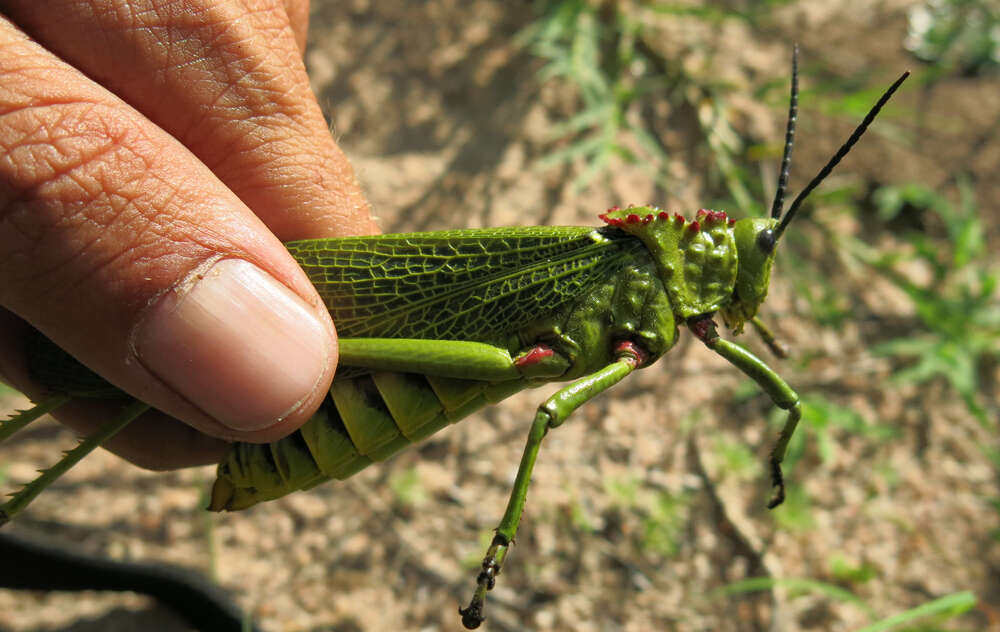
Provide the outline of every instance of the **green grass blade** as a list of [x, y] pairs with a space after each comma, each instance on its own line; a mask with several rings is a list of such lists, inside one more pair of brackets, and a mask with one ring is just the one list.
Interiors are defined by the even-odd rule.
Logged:
[[732, 583], [710, 592], [707, 597], [711, 600], [730, 595], [767, 590], [779, 586], [800, 592], [807, 592], [823, 594], [836, 601], [852, 604], [862, 610], [871, 618], [875, 618], [875, 611], [868, 605], [848, 590], [832, 584], [816, 580], [801, 578], [781, 578], [756, 577]]
[[899, 614], [894, 615], [857, 631], [860, 632], [882, 632], [902, 624], [911, 623], [920, 618], [938, 614], [948, 614], [955, 615], [960, 614], [974, 607], [976, 603], [976, 596], [968, 590], [945, 596]]

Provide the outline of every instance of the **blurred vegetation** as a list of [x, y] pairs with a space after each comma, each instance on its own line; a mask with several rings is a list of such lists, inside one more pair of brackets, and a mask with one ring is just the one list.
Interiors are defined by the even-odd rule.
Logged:
[[[791, 0], [771, 0], [753, 3], [717, 3], [709, 7], [670, 2], [638, 1], [539, 0], [534, 3], [538, 19], [520, 33], [518, 43], [545, 61], [538, 78], [543, 82], [554, 81], [577, 96], [577, 113], [552, 129], [553, 140], [561, 146], [540, 160], [540, 168], [578, 160], [582, 166], [573, 184], [581, 189], [614, 168], [615, 159], [644, 167], [659, 184], [666, 186], [670, 181], [668, 169], [671, 157], [652, 125], [654, 104], [666, 102], [673, 108], [693, 111], [716, 170], [712, 177], [719, 179], [737, 208], [761, 213], [759, 184], [748, 181], [746, 170], [739, 164], [744, 142], [731, 127], [726, 96], [728, 88], [724, 83], [693, 72], [683, 61], [682, 56], [670, 57], [660, 52], [656, 41], [663, 35], [647, 25], [651, 20], [665, 17], [691, 19], [714, 25], [730, 20], [751, 23], [762, 22], [774, 8], [787, 4]], [[711, 50], [711, 38], [694, 38], [686, 45], [693, 50]]]
[[1000, 5], [979, 0], [928, 0], [909, 11], [908, 18], [909, 33], [903, 44], [916, 58], [931, 65], [935, 75], [943, 76], [952, 75], [973, 76], [1000, 70]]
[[[889, 222], [906, 213], [930, 213], [936, 218], [934, 235], [918, 230], [906, 231], [901, 237], [909, 247], [906, 252], [883, 252], [872, 249], [859, 242], [853, 243], [857, 256], [907, 295], [918, 321], [908, 336], [886, 342], [873, 349], [874, 353], [894, 358], [901, 367], [893, 376], [894, 382], [922, 385], [937, 380], [945, 382], [961, 397], [969, 411], [984, 425], [995, 424], [1000, 415], [1000, 409], [982, 392], [986, 386], [980, 378], [1000, 361], [1000, 302], [997, 291], [1000, 280], [1000, 264], [990, 258], [984, 239], [982, 221], [967, 180], [960, 179], [961, 202], [955, 207], [945, 197], [920, 185], [884, 186], [874, 193], [880, 215]], [[905, 269], [920, 269], [923, 279], [914, 279]]]

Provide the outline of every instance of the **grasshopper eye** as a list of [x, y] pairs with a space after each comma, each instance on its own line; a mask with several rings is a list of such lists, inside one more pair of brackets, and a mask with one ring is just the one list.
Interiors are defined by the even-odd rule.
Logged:
[[777, 239], [775, 232], [771, 229], [765, 229], [757, 234], [756, 242], [758, 247], [765, 253], [771, 253], [774, 249]]

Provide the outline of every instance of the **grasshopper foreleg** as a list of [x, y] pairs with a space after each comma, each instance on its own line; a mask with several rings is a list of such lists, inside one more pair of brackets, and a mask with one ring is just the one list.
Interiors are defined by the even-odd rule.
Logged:
[[788, 411], [788, 416], [770, 456], [769, 463], [774, 494], [766, 506], [772, 510], [785, 500], [785, 488], [781, 465], [787, 450], [788, 443], [793, 435], [801, 416], [801, 407], [799, 395], [771, 368], [749, 351], [740, 346], [719, 337], [710, 316], [695, 319], [689, 322], [689, 327], [696, 336], [710, 348], [754, 380], [771, 398], [775, 405]]
[[504, 515], [483, 561], [474, 595], [468, 607], [459, 609], [464, 626], [468, 629], [475, 629], [485, 620], [484, 609], [486, 593], [493, 587], [515, 535], [523, 512], [532, 472], [542, 440], [550, 429], [561, 425], [575, 409], [620, 381], [645, 362], [646, 354], [632, 342], [621, 342], [616, 350], [616, 360], [598, 371], [577, 380], [557, 392], [540, 406], [530, 430], [511, 493]]
[[784, 359], [789, 356], [789, 351], [788, 346], [778, 339], [775, 335], [759, 318], [755, 316], [750, 321], [755, 330], [774, 355], [779, 358]]

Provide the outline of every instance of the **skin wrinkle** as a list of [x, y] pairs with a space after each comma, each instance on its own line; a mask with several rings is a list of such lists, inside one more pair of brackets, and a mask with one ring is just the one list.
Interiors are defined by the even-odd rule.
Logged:
[[[250, 197], [246, 193], [255, 192], [255, 188], [265, 193], [278, 182], [282, 182], [285, 186], [295, 185], [286, 181], [288, 174], [300, 170], [302, 165], [289, 163], [288, 159], [302, 155], [296, 149], [305, 150], [282, 136], [281, 132], [270, 129], [270, 124], [253, 126], [246, 125], [246, 134], [239, 138], [234, 138], [234, 144], [250, 144], [244, 164], [232, 165], [220, 153], [220, 160], [215, 164], [207, 165], [224, 180], [232, 184], [238, 182], [241, 197], [245, 199]], [[262, 172], [265, 177], [244, 175], [248, 161], [252, 167], [269, 167]]]
[[[230, 164], [232, 152], [237, 149], [247, 155], [254, 155], [254, 152], [269, 144], [280, 144], [288, 141], [288, 128], [301, 127], [300, 119], [305, 112], [300, 110], [288, 112], [288, 106], [283, 110], [276, 105], [279, 101], [289, 101], [292, 88], [286, 93], [280, 93], [273, 90], [260, 90], [259, 101], [265, 102], [276, 109], [273, 113], [264, 116], [247, 114], [244, 100], [238, 97], [232, 99], [241, 105], [235, 109], [223, 104], [230, 99], [229, 95], [246, 92], [247, 86], [236, 83], [223, 84], [223, 88], [212, 103], [216, 107], [204, 108], [208, 115], [196, 125], [188, 129], [184, 135], [192, 138], [207, 137], [199, 129], [202, 125], [211, 128], [217, 127], [217, 119], [234, 126], [229, 136], [232, 142], [227, 147], [228, 151], [218, 151], [218, 140], [213, 138], [217, 161], [206, 160], [206, 165], [221, 176], [225, 182], [232, 178], [226, 176], [226, 166]], [[244, 165], [237, 164], [232, 166], [232, 170], [239, 172], [245, 169]], [[240, 146], [255, 138], [259, 138], [259, 143], [248, 146]], [[198, 151], [196, 142], [193, 147], [198, 154], [204, 156], [210, 152]], [[309, 130], [303, 128], [300, 133], [307, 133]], [[268, 133], [272, 138], [262, 137]]]
[[[280, 216], [285, 212], [275, 206], [285, 195], [258, 185], [249, 190], [242, 190], [246, 186], [237, 175], [255, 170], [265, 162], [254, 154], [255, 146], [245, 146], [248, 140], [244, 125], [237, 123], [234, 129], [227, 130], [233, 119], [243, 116], [244, 107], [228, 112], [217, 106], [215, 110], [200, 103], [197, 94], [202, 92], [202, 88], [182, 91], [193, 99], [198, 111], [208, 114], [201, 120], [189, 119], [179, 127], [167, 125], [167, 129], [187, 141], [196, 154], [241, 196], [243, 200], [261, 212], [272, 208]], [[308, 91], [308, 83], [302, 80], [290, 82], [271, 76], [265, 77], [267, 88], [278, 84], [286, 91], [282, 92], [272, 89], [257, 90], [260, 81], [253, 72], [270, 57], [280, 60], [286, 59], [297, 51], [293, 47], [257, 46], [251, 63], [214, 65], [205, 67], [199, 62], [187, 65], [191, 68], [200, 68], [223, 83], [225, 90], [208, 97], [219, 107], [228, 100], [234, 100], [246, 107], [278, 108], [272, 120], [255, 118], [253, 122], [267, 130], [275, 130], [274, 141], [279, 144], [288, 142], [299, 134], [309, 135], [322, 116], [316, 111], [288, 111], [289, 103], [298, 91]], [[345, 188], [344, 182], [353, 183], [353, 178], [342, 156], [335, 152], [328, 155], [314, 154], [312, 168], [301, 175], [282, 165], [276, 169], [285, 175], [277, 175], [273, 180], [290, 180], [294, 184], [307, 187], [299, 199], [323, 199], [321, 180], [315, 177], [316, 163], [331, 167], [340, 175], [336, 178], [337, 186], [332, 187], [333, 197], [341, 201], [337, 214], [347, 217], [366, 207], [357, 200], [355, 191]], [[177, 47], [186, 50], [189, 57], [205, 51], [204, 41], [197, 42], [198, 35], [208, 40], [224, 54], [231, 48], [235, 50], [253, 48], [255, 39], [244, 36], [245, 27], [223, 27], [207, 34], [203, 25], [189, 26], [190, 15], [182, 26], [144, 36], [164, 42], [174, 41], [177, 33], [190, 31], [185, 44], [166, 46], [175, 56]], [[219, 130], [226, 137], [233, 139], [234, 145], [215, 143], [209, 144], [201, 139], [212, 138], [219, 141]], [[296, 134], [282, 133], [286, 121], [291, 122], [291, 127], [301, 129]], [[229, 17], [226, 10], [213, 10], [201, 15], [201, 20], [214, 11], [225, 19]], [[292, 219], [281, 218], [278, 227], [297, 223]], [[156, 20], [155, 16], [144, 19], [144, 28], [150, 29], [150, 24]], [[210, 78], [203, 86], [207, 89], [219, 86]], [[251, 16], [258, 21], [268, 20], [267, 13]], [[227, 147], [229, 151], [219, 152], [218, 147]], [[295, 57], [295, 64], [301, 66], [301, 59]], [[329, 209], [320, 209], [319, 213], [329, 213]], [[199, 84], [196, 77], [189, 85]], [[194, 71], [184, 70], [188, 77]], [[290, 183], [282, 182], [286, 189]], [[294, 236], [305, 234], [297, 231]], [[282, 52], [275, 55], [275, 49]]]
[[[26, 187], [34, 190], [34, 197], [49, 200], [50, 213], [62, 218], [49, 227], [81, 234], [92, 234], [92, 239], [65, 249], [53, 260], [55, 252], [48, 253], [48, 266], [33, 258], [32, 275], [26, 282], [42, 292], [57, 292], [60, 288], [46, 285], [39, 280], [54, 277], [54, 271], [62, 268], [78, 257], [93, 263], [84, 270], [80, 270], [62, 286], [82, 283], [91, 276], [99, 276], [107, 269], [113, 270], [115, 265], [134, 265], [144, 259], [136, 254], [142, 249], [146, 231], [136, 231], [133, 224], [142, 224], [150, 217], [159, 218], [158, 209], [171, 208], [161, 200], [144, 203], [145, 191], [170, 191], [170, 199], [180, 197], [180, 192], [167, 180], [160, 178], [156, 163], [139, 152], [132, 151], [133, 147], [149, 144], [152, 151], [154, 143], [134, 128], [125, 127], [117, 135], [111, 126], [104, 126], [98, 137], [105, 141], [92, 150], [77, 148], [75, 152], [62, 152], [62, 158], [68, 164], [58, 165], [48, 160], [49, 172], [38, 177]], [[94, 252], [100, 252], [100, 241], [107, 226], [119, 226], [115, 232], [129, 236], [127, 252], [133, 253], [134, 260], [119, 264], [120, 256], [106, 258], [89, 256]], [[161, 186], [139, 185], [133, 192], [135, 197], [126, 197], [127, 187], [108, 182], [108, 174], [119, 174], [137, 172], [158, 180]], [[60, 111], [58, 123], [47, 127], [44, 120], [38, 129], [54, 129], [64, 133], [62, 138], [51, 138], [52, 132], [41, 136], [49, 136], [49, 147], [59, 148], [60, 140], [81, 138], [74, 126], [65, 124], [67, 117]], [[88, 200], [86, 212], [78, 214], [54, 211], [56, 201], [68, 198]], [[146, 243], [156, 243], [159, 249], [177, 247], [174, 243], [163, 244], [163, 239], [170, 236], [168, 231]], [[37, 252], [37, 239], [31, 239], [28, 253]], [[81, 220], [95, 227], [90, 230], [79, 231]], [[84, 193], [66, 194], [68, 184]], [[73, 217], [76, 222], [68, 225], [64, 224], [65, 217]], [[120, 169], [120, 162], [134, 163], [127, 169]], [[102, 211], [108, 215], [95, 217], [93, 213]], [[32, 219], [37, 221], [38, 212], [31, 212]], [[144, 206], [149, 207], [153, 212], [139, 210]], [[90, 122], [95, 118], [84, 116], [83, 120]], [[71, 202], [62, 206], [73, 207]], [[215, 231], [202, 231], [209, 234]]]
[[[79, 73], [74, 70], [46, 59], [46, 52], [36, 43], [26, 38], [14, 41], [24, 52], [17, 56], [23, 64], [13, 67], [7, 66], [2, 72], [3, 83], [16, 86], [18, 90], [11, 90], [4, 95], [8, 98], [19, 99], [19, 103], [11, 103], [12, 107], [40, 100], [51, 101], [86, 101], [103, 102], [107, 99], [96, 91], [67, 88], [66, 86], [78, 84]], [[0, 27], [0, 39], [8, 34]], [[36, 63], [26, 63], [32, 61]]]
[[[160, 177], [158, 170], [153, 170], [148, 174], [165, 185], [163, 190], [170, 192], [166, 199], [159, 199], [148, 205], [154, 212], [146, 212], [139, 210], [133, 214], [134, 220], [121, 223], [125, 233], [134, 237], [133, 243], [126, 251], [136, 257], [125, 265], [143, 268], [146, 272], [143, 276], [151, 275], [158, 270], [179, 268], [175, 263], [163, 263], [165, 259], [177, 258], [178, 254], [190, 250], [191, 254], [185, 258], [183, 267], [191, 270], [201, 268], [206, 262], [229, 256], [239, 256], [232, 248], [220, 250], [229, 240], [225, 231], [210, 224], [191, 224], [183, 241], [176, 241], [177, 221], [172, 213], [156, 212], [155, 209], [169, 209], [177, 207], [173, 200], [182, 198], [182, 192]], [[146, 300], [137, 311], [141, 311], [163, 293], [161, 292]], [[150, 190], [157, 190], [156, 186], [149, 186]], [[217, 253], [206, 257], [206, 253]], [[168, 287], [164, 292], [175, 289]]]
[[[23, 287], [17, 287], [23, 296], [34, 296], [52, 301], [51, 297], [67, 295], [66, 288], [83, 287], [107, 276], [113, 278], [116, 263], [125, 256], [138, 254], [140, 246], [135, 244], [125, 250], [105, 248], [103, 244], [108, 240], [103, 220], [97, 220], [91, 215], [66, 211], [63, 216], [74, 218], [73, 224], [65, 221], [48, 229], [79, 236], [72, 240], [61, 240], [63, 247], [58, 249], [50, 248], [44, 257], [37, 256], [38, 248], [24, 250], [32, 264], [21, 268], [31, 273], [22, 278]], [[116, 224], [127, 224], [120, 219], [129, 216], [130, 202], [123, 206], [109, 204], [100, 206], [119, 209], [115, 212]], [[98, 202], [111, 196], [105, 193], [94, 199]], [[65, 309], [81, 308], [72, 301]], [[75, 265], [80, 261], [89, 262], [86, 267]], [[135, 265], [135, 259], [126, 263], [117, 265]], [[141, 236], [133, 233], [136, 240]], [[81, 230], [81, 226], [91, 227]]]
[[[133, 265], [145, 259], [161, 260], [164, 255], [184, 249], [185, 243], [175, 241], [174, 232], [176, 224], [173, 214], [161, 212], [183, 206], [182, 191], [177, 186], [161, 175], [155, 164], [149, 164], [143, 174], [147, 180], [152, 180], [160, 185], [158, 186], [145, 182], [134, 191], [134, 196], [130, 197], [121, 193], [126, 190], [119, 186], [109, 186], [104, 194], [112, 200], [108, 206], [121, 209], [114, 215], [115, 225], [120, 225], [122, 232], [131, 237], [131, 242], [124, 252], [144, 255], [128, 265]], [[165, 253], [151, 257], [144, 252], [154, 245]], [[125, 203], [117, 205], [112, 201], [118, 196]], [[147, 263], [144, 267], [156, 269], [158, 266]], [[200, 244], [207, 250], [211, 250], [211, 244]], [[158, 267], [169, 269], [169, 266]]]
[[[189, 18], [190, 28], [179, 28], [176, 22], [170, 23], [174, 15], [163, 16], [151, 7], [148, 14], [155, 17], [144, 21], [141, 17], [133, 21], [132, 31], [136, 37], [130, 37], [128, 30], [116, 24], [116, 28], [124, 34], [123, 41], [136, 41], [137, 46], [164, 51], [165, 57], [160, 59], [156, 66], [162, 76], [170, 76], [174, 70], [184, 71], [190, 68], [200, 68], [208, 73], [211, 80], [203, 83], [213, 84], [231, 83], [233, 74], [239, 76], [238, 67], [245, 62], [237, 54], [232, 55], [231, 63], [209, 68], [204, 66], [204, 53], [217, 45], [222, 50], [227, 34], [227, 25], [224, 21], [231, 16], [222, 16], [218, 18], [218, 26], [208, 39], [202, 36], [212, 25], [190, 19], [188, 11], [181, 14]], [[150, 67], [146, 66], [134, 74], [140, 83], [144, 83]], [[196, 79], [192, 81], [184, 81], [190, 85], [202, 83]], [[159, 27], [159, 23], [169, 23], [171, 27]], [[117, 59], [118, 55], [111, 55], [112, 60]], [[175, 63], [171, 57], [178, 59]], [[148, 24], [155, 20], [155, 24]], [[185, 35], [190, 30], [190, 35]]]
[[[95, 128], [91, 124], [87, 130], [66, 130], [64, 125], [70, 118], [65, 110], [77, 108], [82, 104], [69, 103], [64, 105], [52, 106], [39, 105], [0, 116], [0, 124], [6, 133], [14, 127], [21, 127], [25, 130], [20, 137], [5, 146], [6, 155], [15, 157], [9, 163], [13, 170], [22, 167], [32, 172], [44, 171], [38, 168], [43, 165], [49, 166], [49, 170], [38, 174], [30, 181], [21, 183], [20, 188], [31, 192], [42, 184], [74, 168], [75, 164], [61, 166], [60, 163], [70, 160], [80, 162], [70, 155], [72, 141], [92, 136], [102, 136], [91, 132]], [[22, 171], [17, 174], [9, 174], [20, 180], [24, 180], [30, 173]], [[22, 119], [26, 123], [18, 126], [10, 125], [11, 121], [19, 124]], [[30, 156], [19, 156], [14, 154], [23, 154], [26, 148], [29, 152]], [[48, 120], [52, 115], [57, 117], [56, 121]], [[27, 116], [18, 117], [19, 113]], [[95, 148], [95, 153], [102, 150]]]
[[[8, 246], [13, 253], [22, 250], [28, 253], [38, 253], [35, 247], [44, 231], [54, 228], [66, 228], [65, 220], [67, 212], [57, 210], [56, 205], [63, 206], [73, 202], [50, 200], [46, 203], [25, 204], [28, 200], [45, 200], [47, 192], [53, 188], [65, 187], [66, 182], [76, 182], [78, 188], [87, 189], [84, 181], [79, 179], [78, 169], [90, 160], [100, 159], [114, 151], [114, 147], [106, 144], [96, 148], [90, 154], [69, 158], [66, 151], [61, 151], [58, 157], [44, 151], [40, 157], [34, 151], [31, 159], [17, 158], [17, 147], [13, 147], [6, 153], [5, 158], [13, 157], [13, 163], [33, 167], [32, 171], [44, 171], [43, 173], [27, 174], [22, 171], [21, 177], [5, 178], [5, 182], [14, 182], [13, 188], [19, 192], [0, 205], [0, 217], [4, 223], [11, 223], [21, 228], [20, 233], [28, 237], [30, 250]], [[53, 129], [62, 129], [57, 125], [50, 125], [47, 121], [39, 120], [36, 129], [47, 130], [50, 136]], [[59, 139], [50, 139], [48, 145], [36, 142], [31, 145], [60, 150]], [[70, 160], [69, 164], [58, 164], [57, 157]], [[87, 190], [87, 195], [74, 197], [84, 197], [94, 194]], [[23, 222], [18, 222], [18, 217], [26, 218]], [[39, 221], [43, 216], [48, 216], [47, 220]], [[49, 169], [37, 169], [43, 165]], [[50, 254], [48, 250], [42, 250], [45, 254]], [[8, 234], [6, 241], [11, 241]]]
[[[204, 134], [199, 134], [201, 125], [211, 128], [217, 127], [218, 120], [228, 125], [223, 126], [236, 144], [257, 138], [261, 138], [260, 143], [243, 148], [248, 155], [271, 140], [278, 142], [285, 142], [296, 135], [308, 133], [308, 129], [301, 122], [307, 112], [288, 104], [280, 105], [291, 100], [293, 88], [289, 88], [285, 93], [273, 90], [252, 88], [248, 91], [246, 85], [226, 84], [212, 103], [213, 108], [206, 108], [207, 116], [188, 132], [194, 138], [203, 138]], [[247, 92], [253, 93], [257, 106], [261, 103], [269, 110], [265, 115], [248, 109], [248, 104], [244, 98], [228, 96], [234, 94], [246, 96]], [[215, 152], [216, 160], [203, 158], [208, 166], [214, 170], [228, 161], [229, 157], [223, 152]], [[289, 128], [298, 128], [297, 134], [289, 134]], [[200, 155], [205, 156], [211, 152], [195, 150]], [[229, 104], [230, 99], [240, 105], [234, 106]], [[272, 139], [263, 139], [264, 134], [270, 135]]]
[[[50, 116], [44, 117], [31, 117], [36, 134], [44, 130], [43, 138], [32, 141], [32, 145], [54, 149], [57, 153], [47, 152], [32, 155], [32, 159], [15, 160], [14, 164], [21, 164], [37, 172], [32, 179], [28, 173], [12, 174], [18, 187], [32, 198], [45, 198], [48, 194], [60, 192], [47, 190], [46, 187], [55, 188], [61, 185], [60, 178], [66, 177], [76, 181], [85, 194], [83, 199], [105, 189], [103, 185], [93, 188], [87, 187], [79, 175], [87, 168], [97, 168], [106, 163], [108, 157], [119, 157], [124, 152], [141, 162], [138, 169], [132, 168], [129, 172], [148, 170], [155, 164], [137, 152], [131, 151], [131, 147], [145, 144], [138, 131], [111, 123], [118, 117], [101, 115], [106, 108], [85, 102], [82, 113], [78, 104], [55, 107], [36, 107], [34, 111]], [[9, 147], [7, 155], [16, 154], [18, 147]], [[37, 169], [43, 165], [48, 166], [47, 170]]]
[[[275, 83], [276, 77], [269, 74], [259, 79], [252, 80], [262, 69], [270, 66], [260, 51], [253, 59], [253, 66], [246, 58], [235, 58], [232, 64], [224, 65], [215, 73], [225, 78], [220, 83], [224, 88], [209, 102], [209, 106], [203, 109], [209, 113], [209, 120], [222, 114], [236, 112], [232, 117], [222, 119], [228, 122], [233, 120], [253, 125], [241, 125], [252, 129], [254, 124], [268, 128], [275, 127], [280, 130], [290, 122], [292, 126], [300, 127], [299, 119], [304, 112], [298, 111], [288, 112], [278, 108], [274, 113], [278, 120], [270, 120], [256, 116], [248, 121], [246, 116], [247, 96], [256, 97], [248, 100], [255, 105], [265, 104], [276, 107], [280, 101], [285, 101], [284, 109], [291, 107], [291, 98], [298, 86], [289, 86], [284, 93], [266, 88]], [[233, 47], [240, 48], [245, 44], [251, 48], [259, 38], [251, 31], [241, 38], [240, 29], [233, 29], [230, 23], [218, 35], [218, 46], [224, 52]], [[231, 99], [240, 106], [235, 111], [226, 104], [230, 94], [237, 95]], [[201, 137], [196, 126], [189, 129], [185, 135]], [[236, 129], [233, 134], [238, 138], [242, 136], [241, 129]], [[220, 161], [226, 160], [225, 154], [219, 153]], [[272, 49], [264, 48], [265, 53]], [[279, 29], [286, 33], [288, 29]], [[208, 163], [210, 167], [217, 166]], [[234, 31], [237, 35], [233, 38]]]
[[[297, 47], [294, 43], [294, 37], [289, 37], [290, 32], [285, 25], [278, 26], [273, 20], [257, 21], [254, 27], [250, 29], [245, 41], [252, 45], [257, 42], [265, 43], [283, 39], [289, 40], [292, 46], [254, 46], [258, 52], [259, 63], [261, 68], [288, 68], [303, 65], [302, 59]], [[256, 14], [251, 14], [246, 17], [252, 21]], [[271, 61], [265, 65], [264, 61]]]

